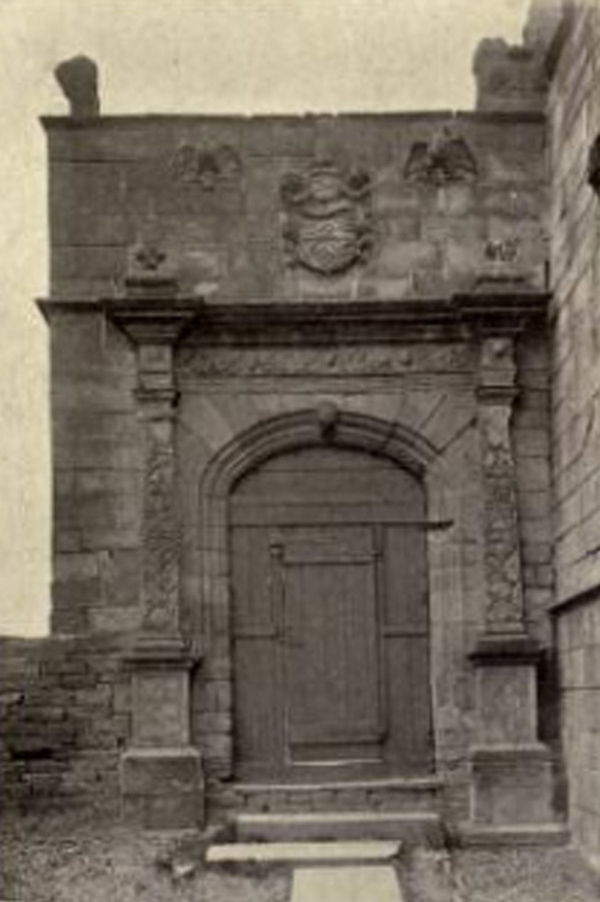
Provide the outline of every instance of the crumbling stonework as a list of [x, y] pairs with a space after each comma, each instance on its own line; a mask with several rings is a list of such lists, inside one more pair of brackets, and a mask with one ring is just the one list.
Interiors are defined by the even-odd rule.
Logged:
[[118, 814], [118, 775], [119, 759], [129, 734], [130, 689], [128, 676], [122, 668], [123, 645], [99, 636], [83, 638], [56, 637], [40, 640], [29, 640], [4, 638], [0, 640], [0, 705], [2, 728], [0, 751], [3, 805], [17, 805], [27, 811], [83, 804]]

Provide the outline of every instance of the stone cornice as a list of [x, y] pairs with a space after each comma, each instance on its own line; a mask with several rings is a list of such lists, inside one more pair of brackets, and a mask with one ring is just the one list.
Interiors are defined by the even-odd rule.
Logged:
[[315, 122], [333, 119], [343, 121], [396, 121], [401, 122], [446, 120], [516, 122], [542, 122], [546, 119], [542, 112], [528, 110], [488, 111], [439, 109], [435, 110], [358, 112], [351, 111], [333, 114], [327, 112], [258, 114], [253, 116], [233, 113], [229, 114], [132, 114], [83, 117], [44, 115], [39, 118], [42, 128], [47, 132], [62, 130], [101, 130], [132, 127], [137, 128], [141, 125], [168, 124], [182, 122], [204, 125], [219, 124], [250, 125], [254, 122]]
[[264, 343], [297, 343], [306, 340], [317, 344], [340, 340], [358, 342], [384, 341], [463, 340], [474, 335], [502, 334], [515, 335], [526, 329], [542, 330], [546, 327], [549, 295], [544, 292], [520, 290], [512, 292], [484, 292], [456, 294], [448, 297], [414, 298], [395, 301], [341, 301], [273, 302], [251, 301], [228, 303], [202, 300], [196, 297], [129, 299], [76, 300], [55, 298], [37, 302], [47, 320], [63, 313], [73, 314], [100, 313], [114, 321], [127, 333], [144, 340], [167, 343], [184, 332], [194, 331], [194, 339], [202, 343], [253, 345]]

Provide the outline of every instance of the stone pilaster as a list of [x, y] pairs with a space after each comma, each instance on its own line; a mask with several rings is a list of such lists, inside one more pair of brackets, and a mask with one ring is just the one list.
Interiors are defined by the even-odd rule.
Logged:
[[537, 665], [539, 656], [538, 644], [528, 634], [523, 598], [515, 464], [511, 436], [511, 416], [517, 393], [517, 376], [512, 335], [483, 336], [477, 393], [483, 502], [482, 534], [485, 578], [484, 617], [485, 627], [471, 656], [475, 668], [477, 716], [474, 740], [471, 750], [472, 783], [471, 820], [465, 836], [475, 841], [518, 839], [528, 830], [551, 837], [560, 834], [552, 810], [553, 778], [549, 749], [538, 741]]
[[124, 817], [150, 828], [182, 828], [203, 825], [203, 779], [200, 753], [190, 745], [190, 672], [199, 660], [180, 633], [179, 553], [180, 537], [175, 502], [176, 475], [175, 434], [177, 393], [173, 365], [175, 345], [186, 325], [199, 313], [197, 304], [177, 301], [175, 282], [158, 271], [163, 257], [144, 249], [137, 251], [146, 268], [126, 282], [128, 291], [125, 298], [106, 303], [107, 314], [136, 346], [138, 370], [137, 404], [143, 425], [144, 463], [142, 510], [142, 567], [141, 628], [128, 660], [132, 682], [131, 744], [121, 759], [121, 777]]
[[516, 370], [512, 337], [489, 337], [482, 340], [478, 394], [478, 411], [483, 489], [483, 528], [486, 587], [485, 611], [486, 615], [486, 632], [523, 635], [525, 631], [518, 525], [515, 463], [512, 450], [510, 427], [513, 403], [516, 396]]

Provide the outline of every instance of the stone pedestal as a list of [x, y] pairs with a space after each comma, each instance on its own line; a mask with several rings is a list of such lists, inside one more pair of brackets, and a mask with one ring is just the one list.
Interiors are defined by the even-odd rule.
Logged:
[[536, 643], [525, 635], [505, 636], [483, 636], [471, 657], [476, 668], [476, 679], [478, 718], [475, 743], [471, 749], [472, 784], [471, 815], [471, 829], [491, 827], [510, 829], [516, 825], [546, 825], [554, 820], [552, 805], [553, 787], [552, 761], [549, 749], [537, 740], [537, 706], [536, 669], [539, 652]]
[[549, 749], [538, 741], [537, 665], [540, 652], [537, 642], [528, 635], [523, 599], [518, 518], [516, 477], [510, 430], [513, 401], [516, 395], [516, 370], [512, 337], [505, 334], [486, 337], [482, 340], [478, 397], [483, 496], [483, 549], [486, 581], [485, 628], [471, 656], [475, 669], [477, 712], [476, 729], [470, 755], [472, 776], [470, 823], [464, 834], [475, 841], [488, 834], [501, 839], [503, 834], [516, 840], [528, 829], [528, 841], [534, 841], [537, 833], [546, 840], [554, 830], [552, 761]]
[[142, 637], [129, 658], [132, 676], [132, 708], [131, 745], [121, 759], [121, 783], [124, 819], [147, 828], [172, 829], [203, 826], [204, 821], [204, 792], [201, 754], [190, 745], [190, 709], [189, 694], [190, 672], [197, 659], [180, 638]]

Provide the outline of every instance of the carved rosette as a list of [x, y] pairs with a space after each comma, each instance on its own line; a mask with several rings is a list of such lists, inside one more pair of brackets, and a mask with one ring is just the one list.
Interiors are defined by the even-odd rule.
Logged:
[[373, 244], [373, 233], [371, 207], [371, 179], [369, 174], [361, 169], [346, 171], [329, 160], [317, 160], [305, 172], [286, 175], [281, 186], [281, 196], [284, 207], [283, 230], [284, 251], [289, 267], [301, 266], [315, 273], [328, 276], [341, 274], [357, 263], [366, 260]]
[[513, 338], [505, 337], [485, 338], [482, 344], [478, 395], [479, 403], [479, 420], [484, 500], [484, 554], [487, 596], [486, 611], [486, 625], [489, 632], [522, 633], [524, 629], [524, 617], [517, 504], [516, 473], [512, 448], [510, 426], [513, 402], [516, 395]]

